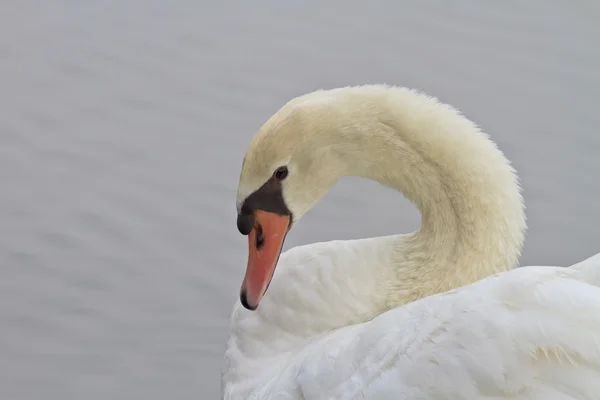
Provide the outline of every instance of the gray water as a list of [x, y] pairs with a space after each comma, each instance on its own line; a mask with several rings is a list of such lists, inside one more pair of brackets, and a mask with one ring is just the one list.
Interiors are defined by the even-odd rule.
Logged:
[[[382, 82], [419, 88], [458, 107], [490, 133], [521, 173], [530, 227], [521, 264], [569, 265], [600, 250], [600, 112], [600, 8], [595, 1], [523, 1], [315, 2], [250, 2], [223, 4], [205, 1], [22, 1], [3, 1], [0, 10], [0, 399], [218, 399], [221, 362], [230, 310], [236, 299], [246, 263], [246, 240], [235, 228], [235, 189], [245, 147], [257, 128], [288, 99], [318, 88]], [[360, 179], [345, 179], [291, 233], [286, 247], [328, 239], [361, 237], [413, 231], [420, 221], [416, 210], [396, 193]]]

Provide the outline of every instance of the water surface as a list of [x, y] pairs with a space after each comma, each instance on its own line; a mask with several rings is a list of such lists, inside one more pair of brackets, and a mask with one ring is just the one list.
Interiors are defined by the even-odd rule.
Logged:
[[[517, 168], [522, 178], [530, 227], [522, 263], [569, 265], [600, 250], [600, 144], [598, 102], [600, 95], [600, 12], [596, 2], [520, 1], [492, 2], [456, 1], [386, 2], [247, 2], [243, 3], [131, 1], [82, 2], [58, 0], [5, 2], [0, 7], [0, 250], [0, 398], [10, 400], [57, 399], [218, 399], [221, 362], [230, 310], [236, 298], [245, 266], [246, 239], [235, 228], [235, 189], [244, 149], [256, 129], [288, 99], [312, 90], [354, 84], [382, 82], [420, 88], [458, 107], [490, 133]], [[323, 240], [412, 232], [420, 221], [415, 209], [396, 193], [360, 179], [345, 179], [290, 235], [286, 247]]]

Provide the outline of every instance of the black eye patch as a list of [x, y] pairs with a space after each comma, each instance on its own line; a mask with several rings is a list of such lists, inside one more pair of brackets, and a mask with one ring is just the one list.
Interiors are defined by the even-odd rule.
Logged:
[[248, 235], [252, 229], [254, 224], [254, 219], [253, 214], [255, 210], [260, 210], [290, 217], [290, 223], [292, 220], [292, 214], [285, 203], [282, 190], [282, 182], [273, 175], [266, 183], [246, 198], [237, 217], [237, 222], [238, 230], [244, 235]]

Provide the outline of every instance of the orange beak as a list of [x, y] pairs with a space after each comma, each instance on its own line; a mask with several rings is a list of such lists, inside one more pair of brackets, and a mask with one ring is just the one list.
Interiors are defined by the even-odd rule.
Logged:
[[247, 267], [245, 276], [240, 291], [240, 300], [243, 306], [250, 310], [255, 310], [258, 306], [270, 283], [276, 267], [290, 223], [290, 217], [260, 210], [254, 211], [254, 218], [255, 224], [248, 236], [249, 250]]

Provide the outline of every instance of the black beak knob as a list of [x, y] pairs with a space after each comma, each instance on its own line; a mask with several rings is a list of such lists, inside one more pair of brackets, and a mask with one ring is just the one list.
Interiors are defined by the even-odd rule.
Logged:
[[251, 214], [238, 214], [237, 221], [237, 225], [238, 229], [242, 235], [249, 235], [254, 225], [254, 216]]

